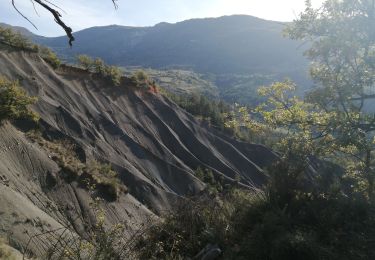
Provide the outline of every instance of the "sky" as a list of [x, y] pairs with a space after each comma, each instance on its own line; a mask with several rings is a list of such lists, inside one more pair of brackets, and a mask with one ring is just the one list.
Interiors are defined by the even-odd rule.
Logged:
[[[58, 6], [62, 7], [63, 11], [60, 11], [63, 17], [63, 21], [75, 31], [90, 27], [108, 25], [114, 24], [132, 26], [152, 26], [160, 22], [168, 22], [173, 23], [194, 18], [217, 17], [226, 15], [241, 14], [246, 14], [269, 20], [280, 21], [291, 21], [297, 17], [300, 12], [304, 10], [304, 0], [118, 0], [119, 9], [115, 10], [112, 4], [111, 0], [48, 0]], [[57, 36], [64, 35], [64, 31], [54, 23], [53, 19], [48, 12], [37, 6], [35, 11], [30, 0], [15, 0], [17, 8], [22, 12], [35, 24], [38, 29], [34, 28], [15, 11], [10, 3], [10, 0], [0, 0], [0, 22], [25, 27], [34, 33], [45, 36]], [[321, 5], [324, 0], [313, 0], [313, 5], [317, 7]]]

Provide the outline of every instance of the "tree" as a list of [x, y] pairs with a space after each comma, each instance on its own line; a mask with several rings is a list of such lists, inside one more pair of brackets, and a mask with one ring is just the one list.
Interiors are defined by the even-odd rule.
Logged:
[[345, 152], [355, 159], [354, 172], [359, 174], [367, 180], [367, 190], [370, 197], [374, 196], [374, 182], [375, 178], [374, 161], [374, 151], [375, 111], [371, 111], [370, 100], [374, 100], [375, 76], [375, 0], [327, 0], [321, 8], [316, 10], [311, 7], [310, 1], [306, 1], [307, 5], [305, 12], [301, 16], [286, 32], [292, 39], [313, 40], [313, 45], [306, 54], [313, 62], [311, 69], [311, 76], [317, 86], [309, 95], [307, 100], [321, 110], [334, 115], [329, 121], [329, 127], [327, 132], [331, 134], [337, 144], [342, 147], [347, 148]]
[[[54, 18], [54, 21], [62, 28], [63, 28], [66, 34], [69, 39], [69, 45], [72, 46], [72, 42], [75, 40], [74, 38], [72, 29], [68, 26], [61, 20], [62, 16], [58, 10], [56, 9], [61, 9], [60, 7], [47, 0], [30, 0], [34, 8], [35, 8], [35, 4], [36, 4], [47, 10], [47, 11], [51, 13]], [[36, 26], [24, 15], [18, 9], [16, 5], [17, 0], [12, 0], [12, 5], [16, 11], [36, 28]], [[111, 0], [115, 8], [117, 9], [117, 0]]]
[[294, 94], [295, 86], [291, 81], [281, 82], [260, 90], [260, 94], [270, 99], [256, 110], [267, 126], [281, 130], [283, 137], [279, 143], [280, 147], [284, 149], [286, 156], [292, 155], [306, 161], [313, 155], [334, 158], [336, 162], [340, 162], [357, 182], [357, 189], [365, 192], [371, 200], [374, 196], [375, 182], [374, 156], [375, 150], [374, 136], [375, 132], [375, 110], [370, 101], [375, 98], [375, 0], [327, 0], [320, 9], [312, 8], [311, 2], [306, 0], [306, 9], [296, 21], [286, 30], [286, 34], [293, 39], [303, 40], [312, 43], [306, 55], [312, 62], [310, 73], [315, 86], [306, 96], [303, 101]]

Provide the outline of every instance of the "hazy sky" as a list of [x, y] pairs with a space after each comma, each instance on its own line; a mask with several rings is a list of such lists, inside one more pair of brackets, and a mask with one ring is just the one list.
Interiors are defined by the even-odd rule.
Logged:
[[[304, 0], [118, 0], [119, 9], [115, 11], [110, 0], [48, 0], [51, 2], [62, 7], [66, 13], [62, 12], [63, 20], [76, 31], [89, 27], [102, 25], [117, 24], [135, 26], [150, 26], [160, 22], [176, 22], [192, 18], [215, 17], [226, 15], [239, 14], [247, 14], [270, 20], [285, 21], [292, 21], [304, 8]], [[26, 27], [35, 33], [42, 35], [55, 36], [64, 34], [64, 32], [55, 24], [49, 14], [41, 8], [37, 8], [38, 14], [35, 13], [30, 0], [15, 0], [19, 9], [33, 21], [38, 28], [38, 31], [28, 24], [12, 7], [9, 0], [0, 0], [0, 22]], [[314, 5], [319, 6], [324, 0], [313, 0]]]

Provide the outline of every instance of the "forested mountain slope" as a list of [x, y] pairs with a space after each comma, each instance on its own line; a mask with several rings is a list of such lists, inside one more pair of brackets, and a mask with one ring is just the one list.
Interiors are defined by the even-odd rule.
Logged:
[[161, 23], [151, 27], [142, 27], [110, 26], [89, 28], [75, 33], [76, 41], [72, 49], [67, 45], [65, 37], [49, 38], [36, 38], [37, 41], [52, 48], [60, 54], [69, 57], [82, 53], [103, 58], [106, 62], [124, 66], [140, 66], [158, 68], [179, 67], [190, 68], [198, 72], [223, 73], [257, 73], [295, 75], [297, 70], [302, 72], [306, 67], [306, 61], [302, 54], [303, 49], [299, 48], [300, 43], [284, 38], [281, 31], [286, 27], [285, 23], [263, 20], [255, 17], [243, 15], [235, 15], [217, 18], [197, 19], [188, 20], [174, 24]]

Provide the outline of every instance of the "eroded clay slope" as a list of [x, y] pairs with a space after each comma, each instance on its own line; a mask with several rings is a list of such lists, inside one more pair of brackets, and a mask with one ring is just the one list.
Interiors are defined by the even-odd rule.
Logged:
[[[75, 144], [82, 162], [94, 159], [110, 163], [117, 172], [122, 183], [128, 187], [130, 194], [122, 194], [117, 201], [103, 204], [110, 223], [126, 221], [130, 230], [150, 217], [172, 207], [175, 201], [184, 196], [198, 193], [204, 188], [204, 184], [194, 176], [194, 172], [199, 166], [212, 169], [216, 175], [221, 175], [229, 181], [240, 176], [242, 185], [259, 186], [265, 181], [265, 176], [261, 169], [276, 157], [270, 150], [262, 146], [242, 143], [231, 139], [205, 126], [163, 96], [135, 89], [125, 78], [120, 87], [110, 87], [109, 83], [79, 69], [63, 67], [55, 71], [37, 55], [20, 52], [0, 51], [0, 75], [4, 75], [10, 79], [18, 79], [29, 94], [38, 97], [38, 103], [32, 108], [42, 116], [40, 123], [46, 137], [50, 139], [68, 139]], [[59, 176], [60, 169], [45, 149], [27, 138], [24, 132], [7, 123], [0, 127], [0, 215], [0, 235], [12, 234], [13, 244], [24, 246], [30, 234], [35, 234], [46, 229], [59, 228], [62, 224], [71, 221], [78, 214], [81, 218], [73, 223], [75, 231], [80, 234], [84, 232], [84, 222], [92, 218], [90, 211], [90, 194], [74, 182], [66, 183]], [[38, 255], [42, 249], [36, 246], [31, 249]], [[58, 181], [52, 185], [48, 182], [51, 178]]]

